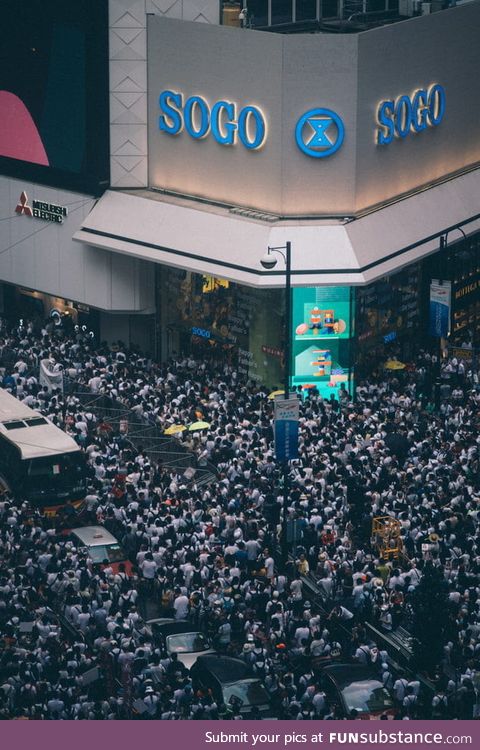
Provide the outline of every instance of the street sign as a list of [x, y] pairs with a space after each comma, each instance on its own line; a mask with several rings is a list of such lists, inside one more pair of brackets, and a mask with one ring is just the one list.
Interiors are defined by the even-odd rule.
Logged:
[[298, 436], [299, 414], [299, 402], [298, 397], [294, 396], [288, 399], [282, 398], [277, 398], [274, 402], [274, 424], [275, 446], [275, 455], [277, 460], [283, 462], [291, 460], [298, 457]]

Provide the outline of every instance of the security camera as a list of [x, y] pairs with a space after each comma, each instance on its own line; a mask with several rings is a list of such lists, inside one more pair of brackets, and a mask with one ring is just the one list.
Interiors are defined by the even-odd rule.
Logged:
[[262, 267], [268, 270], [269, 270], [273, 269], [276, 265], [277, 263], [277, 259], [269, 253], [266, 253], [260, 260]]

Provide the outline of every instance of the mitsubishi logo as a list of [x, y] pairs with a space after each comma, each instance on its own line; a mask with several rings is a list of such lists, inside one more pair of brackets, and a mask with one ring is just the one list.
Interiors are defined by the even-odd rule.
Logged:
[[32, 207], [28, 203], [28, 197], [25, 191], [22, 191], [20, 198], [15, 210], [18, 215], [22, 215], [55, 223], [62, 224], [64, 219], [68, 214], [68, 208], [65, 206], [61, 206], [38, 200], [32, 200]]
[[315, 158], [322, 158], [333, 154], [341, 147], [344, 137], [344, 126], [342, 120], [336, 113], [331, 110], [322, 108], [319, 108], [310, 110], [303, 115], [296, 124], [295, 135], [297, 146], [306, 154]]
[[27, 195], [24, 190], [21, 194], [19, 201], [15, 209], [16, 214], [22, 214], [33, 218], [33, 213], [32, 209], [28, 204], [28, 199]]

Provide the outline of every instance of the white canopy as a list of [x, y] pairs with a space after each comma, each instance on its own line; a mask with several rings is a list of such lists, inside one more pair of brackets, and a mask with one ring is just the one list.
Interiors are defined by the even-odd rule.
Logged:
[[222, 207], [148, 190], [129, 192], [107, 191], [85, 219], [74, 239], [105, 249], [180, 268], [224, 278], [243, 284], [261, 287], [278, 287], [284, 285], [284, 267], [280, 262], [273, 271], [263, 270], [259, 261], [268, 246], [281, 246], [290, 240], [292, 247], [292, 284], [299, 286], [365, 284], [400, 269], [438, 249], [440, 235], [449, 231], [449, 244], [463, 236], [455, 227], [461, 225], [467, 235], [480, 229], [480, 170], [475, 170], [429, 188], [356, 219], [332, 220], [284, 220], [252, 211]]

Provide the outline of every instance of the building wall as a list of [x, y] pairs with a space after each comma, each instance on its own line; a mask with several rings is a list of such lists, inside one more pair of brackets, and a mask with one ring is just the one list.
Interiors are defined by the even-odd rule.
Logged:
[[[153, 308], [153, 280], [149, 263], [73, 241], [72, 237], [92, 208], [95, 202], [90, 196], [60, 190], [0, 176], [0, 205], [2, 209], [0, 228], [0, 279], [8, 283], [43, 292], [109, 311], [150, 312]], [[29, 206], [34, 199], [67, 207], [68, 213], [61, 224], [44, 221], [24, 215], [17, 214], [15, 210], [23, 191], [27, 193]]]
[[[477, 42], [477, 29], [480, 22], [480, 2], [356, 34], [279, 35], [226, 27], [202, 26], [159, 17], [148, 17], [148, 117], [149, 185], [286, 216], [350, 216], [480, 163], [478, 73], [480, 66], [480, 46]], [[219, 99], [237, 104], [237, 112], [246, 105], [255, 105], [262, 111], [267, 124], [267, 137], [261, 148], [249, 151], [240, 142], [227, 146], [217, 143], [210, 132], [200, 139], [193, 138], [184, 130], [173, 135], [159, 128], [159, 94], [167, 90], [182, 94], [184, 103], [191, 95], [201, 96], [211, 108]], [[415, 91], [428, 88], [434, 84], [442, 85], [446, 95], [446, 109], [441, 123], [383, 145], [376, 144], [378, 107], [383, 100], [397, 101], [403, 95], [412, 98]], [[330, 155], [315, 159], [298, 148], [295, 139], [296, 124], [305, 113], [318, 109], [331, 110], [343, 120], [345, 136], [342, 146]], [[307, 123], [303, 142], [311, 138]]]
[[147, 50], [146, 14], [210, 24], [219, 24], [220, 6], [219, 0], [109, 0], [110, 80], [110, 138], [111, 160], [111, 185], [117, 187], [143, 187], [147, 185]]

